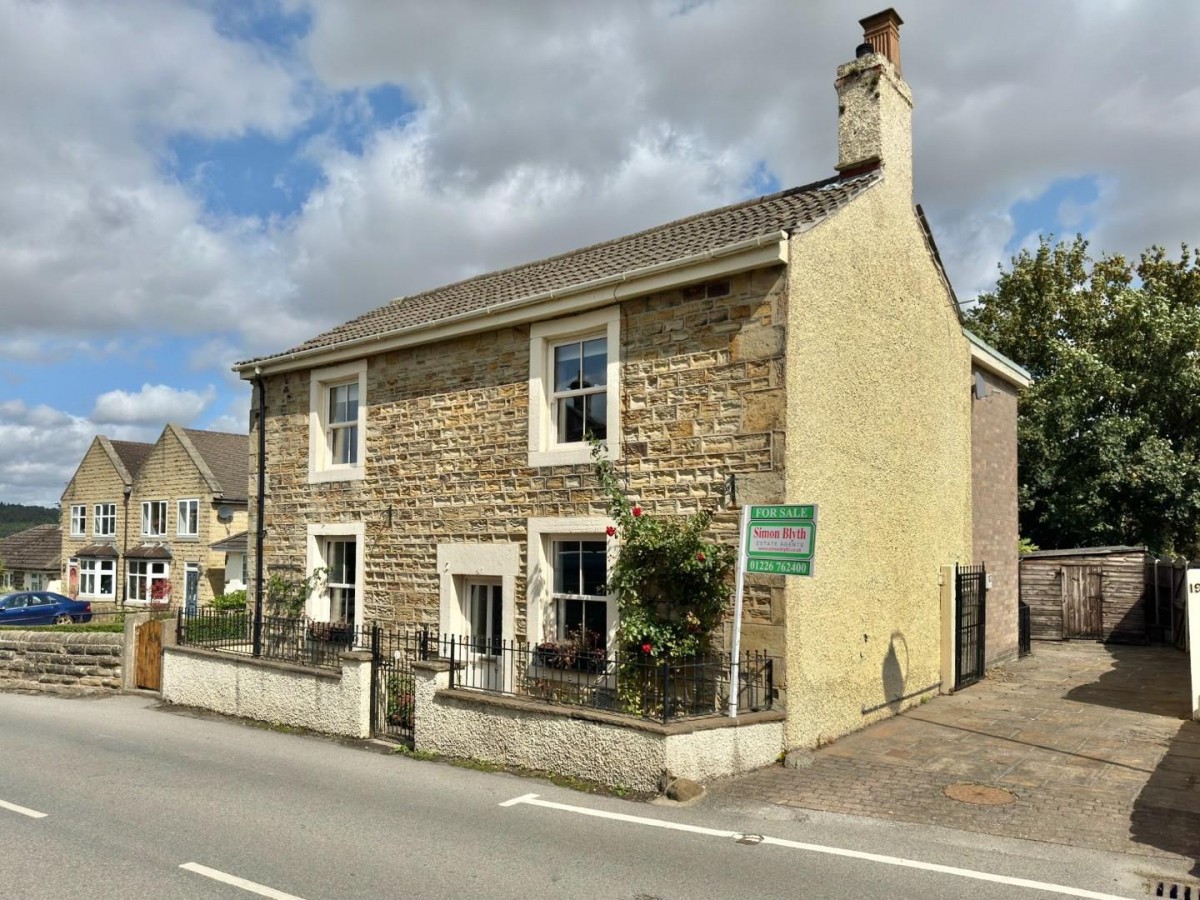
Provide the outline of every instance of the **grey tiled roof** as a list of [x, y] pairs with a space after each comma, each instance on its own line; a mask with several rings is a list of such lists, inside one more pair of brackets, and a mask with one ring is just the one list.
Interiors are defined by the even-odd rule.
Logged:
[[110, 440], [110, 445], [124, 464], [130, 476], [136, 478], [142, 466], [154, 448], [154, 444], [137, 442]]
[[219, 551], [234, 552], [246, 552], [248, 544], [248, 532], [243, 531], [216, 542], [210, 545], [211, 549]]
[[822, 221], [879, 180], [878, 171], [849, 178], [838, 177], [694, 215], [627, 236], [505, 270], [483, 274], [464, 281], [395, 300], [286, 351], [239, 363], [239, 367], [281, 358], [300, 352], [330, 349], [344, 343], [382, 335], [476, 312], [497, 304], [514, 301], [651, 266], [684, 259], [780, 231], [804, 230]]
[[222, 499], [230, 501], [248, 501], [249, 463], [249, 435], [187, 429], [182, 429], [221, 486]]
[[51, 523], [39, 525], [8, 536], [0, 541], [0, 559], [8, 569], [24, 571], [57, 570], [60, 564], [61, 535], [59, 525]]

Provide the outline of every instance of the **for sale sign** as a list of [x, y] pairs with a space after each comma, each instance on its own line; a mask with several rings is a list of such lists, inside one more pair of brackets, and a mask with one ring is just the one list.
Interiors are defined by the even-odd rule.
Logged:
[[744, 571], [754, 573], [812, 576], [814, 563], [817, 523], [817, 504], [751, 506], [746, 517], [746, 524], [742, 539]]

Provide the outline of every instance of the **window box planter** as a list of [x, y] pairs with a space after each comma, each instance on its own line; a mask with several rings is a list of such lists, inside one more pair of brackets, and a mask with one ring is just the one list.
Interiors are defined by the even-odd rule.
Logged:
[[343, 644], [348, 646], [353, 642], [354, 634], [354, 627], [348, 623], [342, 622], [310, 622], [308, 626], [308, 635], [311, 640], [319, 642]]
[[534, 664], [541, 667], [566, 671], [573, 671], [593, 674], [603, 672], [607, 664], [607, 655], [604, 647], [582, 648], [570, 641], [541, 643], [534, 648]]

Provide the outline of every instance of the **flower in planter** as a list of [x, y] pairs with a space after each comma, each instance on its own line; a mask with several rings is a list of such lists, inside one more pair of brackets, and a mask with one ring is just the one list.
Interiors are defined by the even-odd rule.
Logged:
[[631, 514], [635, 517], [639, 517], [644, 513], [640, 505], [634, 505], [631, 510]]
[[641, 646], [642, 652], [649, 655], [653, 652], [653, 646], [648, 641]]
[[616, 528], [613, 526], [608, 526], [605, 530], [607, 537], [613, 537], [616, 533]]
[[702, 552], [697, 552], [696, 557], [697, 561], [702, 562], [706, 561], [706, 555]]

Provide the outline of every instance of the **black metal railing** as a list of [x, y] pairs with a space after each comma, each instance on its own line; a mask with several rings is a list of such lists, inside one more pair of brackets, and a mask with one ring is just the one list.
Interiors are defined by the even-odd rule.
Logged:
[[1025, 657], [1031, 653], [1031, 613], [1029, 604], [1024, 601], [1018, 601], [1018, 623], [1019, 657]]
[[[450, 662], [450, 687], [520, 697], [566, 706], [580, 707], [663, 722], [696, 717], [726, 715], [730, 706], [730, 655], [716, 651], [684, 657], [666, 658], [635, 651], [612, 651], [541, 644], [453, 635], [432, 638], [430, 652]], [[752, 651], [741, 654], [738, 694], [739, 709], [745, 713], [773, 708], [775, 659], [762, 652]]]
[[[302, 617], [263, 616], [262, 621], [262, 642], [260, 658], [320, 668], [341, 668], [340, 655], [350, 649], [371, 649], [371, 625], [321, 622]], [[249, 610], [220, 610], [202, 608], [180, 611], [177, 620], [177, 643], [181, 645], [253, 655], [253, 613]]]

